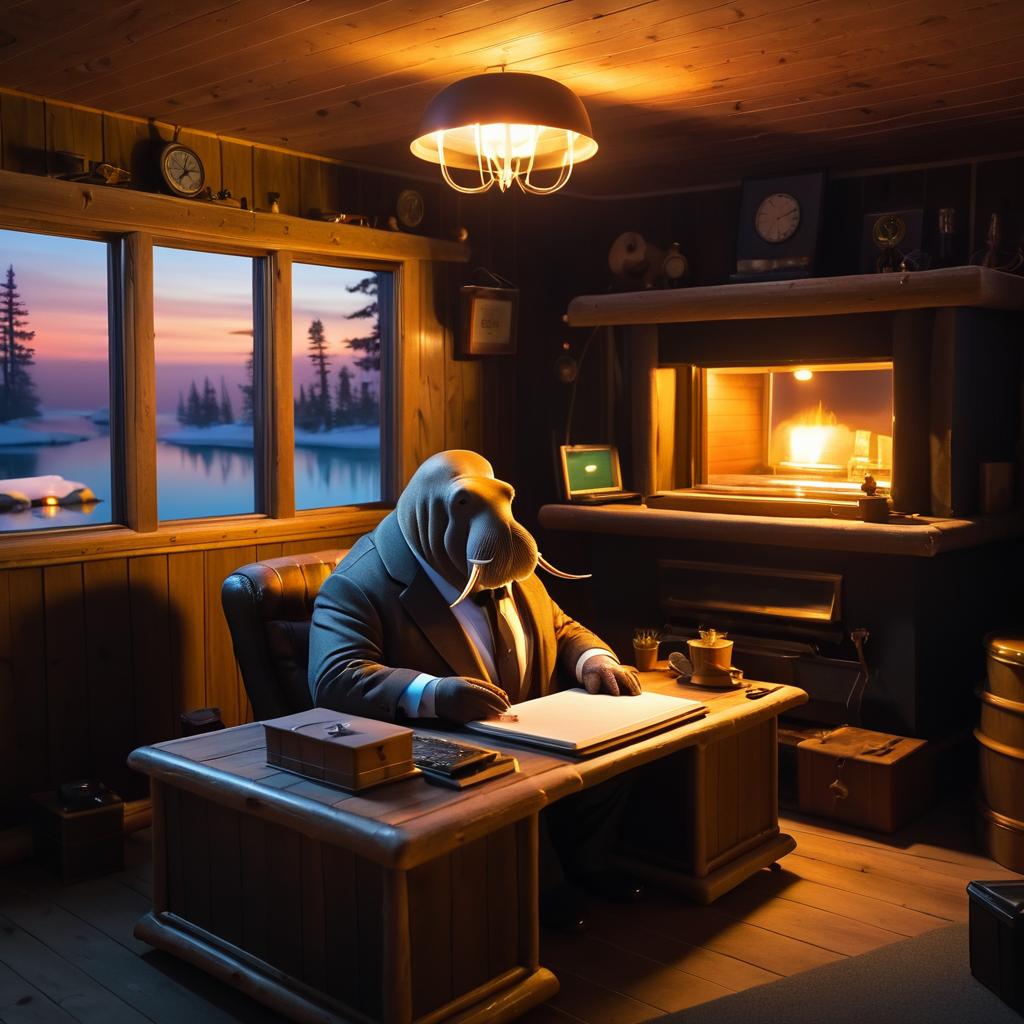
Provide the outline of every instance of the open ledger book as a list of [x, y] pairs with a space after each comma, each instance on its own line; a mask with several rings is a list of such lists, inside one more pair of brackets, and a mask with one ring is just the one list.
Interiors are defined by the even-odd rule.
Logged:
[[510, 713], [517, 717], [518, 721], [490, 719], [468, 723], [468, 729], [498, 738], [580, 756], [596, 753], [704, 715], [707, 707], [697, 701], [654, 693], [646, 693], [628, 697], [589, 693], [580, 687], [511, 706]]

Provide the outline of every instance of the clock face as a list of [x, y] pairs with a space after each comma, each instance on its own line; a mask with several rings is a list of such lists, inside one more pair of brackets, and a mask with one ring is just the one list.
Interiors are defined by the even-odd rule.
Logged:
[[172, 193], [182, 197], [191, 197], [197, 195], [205, 185], [205, 172], [202, 162], [196, 153], [183, 145], [172, 143], [164, 147], [160, 157], [160, 169], [165, 182]]
[[800, 225], [801, 209], [798, 200], [788, 193], [779, 192], [771, 194], [762, 200], [755, 213], [754, 226], [757, 234], [763, 241], [775, 244], [785, 242], [793, 236]]

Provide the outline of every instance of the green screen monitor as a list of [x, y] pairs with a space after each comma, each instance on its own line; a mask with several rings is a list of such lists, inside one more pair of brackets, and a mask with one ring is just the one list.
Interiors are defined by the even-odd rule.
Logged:
[[617, 449], [609, 445], [561, 446], [561, 458], [567, 498], [571, 500], [574, 496], [609, 491], [621, 491], [621, 477]]

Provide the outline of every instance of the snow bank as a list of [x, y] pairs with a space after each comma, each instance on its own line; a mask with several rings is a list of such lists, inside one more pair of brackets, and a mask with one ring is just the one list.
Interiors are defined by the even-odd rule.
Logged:
[[[210, 446], [251, 449], [253, 445], [253, 426], [237, 424], [220, 424], [207, 427], [183, 426], [161, 435], [160, 440], [168, 443], [185, 446]], [[296, 445], [303, 447], [317, 447], [343, 449], [374, 450], [380, 446], [380, 429], [376, 426], [359, 425], [339, 427], [323, 432], [295, 431]]]
[[88, 435], [40, 430], [35, 430], [11, 423], [2, 423], [0, 427], [0, 447], [40, 445], [54, 445], [69, 444], [87, 440]]
[[374, 424], [337, 427], [325, 432], [312, 432], [296, 429], [295, 434], [296, 445], [304, 447], [321, 447], [372, 450], [380, 447], [380, 428]]
[[159, 440], [169, 443], [185, 446], [210, 446], [251, 449], [253, 445], [253, 425], [236, 424], [218, 424], [207, 427], [191, 426], [182, 426], [159, 436]]
[[33, 477], [0, 479], [0, 512], [27, 508], [34, 505], [49, 504], [71, 505], [88, 503], [97, 501], [95, 493], [84, 483], [66, 480], [59, 475], [44, 475]]

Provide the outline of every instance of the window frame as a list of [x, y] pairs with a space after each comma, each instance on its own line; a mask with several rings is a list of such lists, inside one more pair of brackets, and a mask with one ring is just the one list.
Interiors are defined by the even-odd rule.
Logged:
[[[386, 453], [395, 451], [394, 440], [397, 428], [396, 409], [398, 389], [395, 370], [397, 365], [396, 348], [400, 331], [397, 317], [399, 282], [402, 267], [399, 263], [356, 259], [344, 260], [336, 256], [321, 256], [300, 254], [291, 258], [291, 264], [302, 264], [331, 267], [344, 270], [355, 270], [391, 274], [390, 294], [383, 297], [378, 294], [379, 314], [382, 334], [380, 382], [381, 500], [378, 505], [394, 501], [398, 497], [394, 487], [394, 458], [388, 458]], [[300, 518], [340, 511], [354, 506], [322, 506], [311, 509], [293, 509], [293, 514]], [[294, 339], [291, 335], [291, 304], [289, 300], [289, 360], [288, 365], [289, 393], [294, 401], [293, 387], [291, 378]], [[294, 420], [293, 416], [292, 448], [294, 469]], [[391, 334], [390, 339], [383, 336], [385, 329]], [[294, 503], [294, 476], [292, 477], [292, 494]], [[290, 283], [293, 287], [294, 276], [290, 274]], [[385, 306], [390, 307], [385, 317]]]
[[[387, 513], [421, 456], [423, 441], [401, 413], [404, 395], [416, 395], [420, 382], [419, 366], [425, 352], [443, 351], [444, 334], [432, 314], [432, 262], [468, 262], [470, 248], [463, 243], [387, 231], [221, 207], [217, 205], [0, 171], [0, 228], [108, 242], [108, 320], [111, 332], [111, 420], [114, 523], [0, 534], [0, 568], [110, 557], [118, 553], [192, 550], [251, 542], [281, 542], [368, 532]], [[259, 513], [159, 522], [156, 507], [155, 359], [153, 324], [153, 245], [245, 255], [264, 260], [265, 289], [254, 337], [263, 336], [255, 349], [264, 411], [257, 429], [255, 451], [262, 452], [265, 469]], [[386, 386], [390, 397], [382, 421], [382, 500], [378, 503], [296, 511], [294, 499], [294, 439], [291, 361], [291, 265], [293, 260], [360, 269], [386, 270], [392, 272], [393, 337], [382, 358], [382, 391]]]

